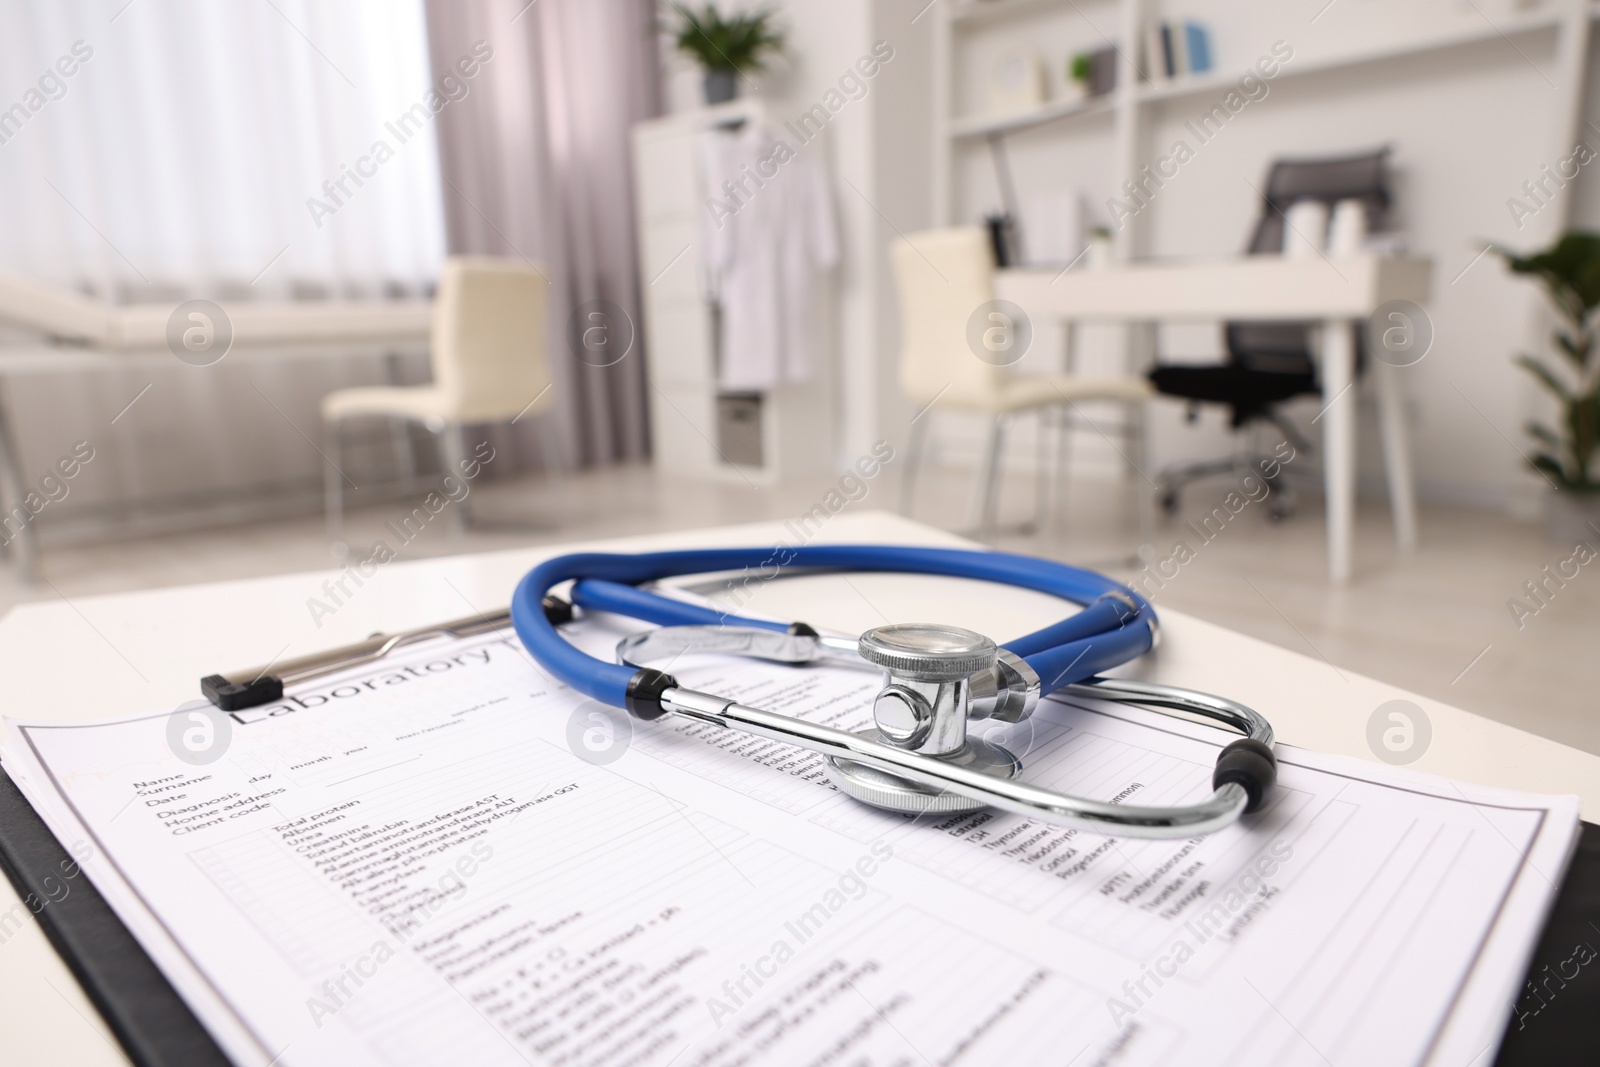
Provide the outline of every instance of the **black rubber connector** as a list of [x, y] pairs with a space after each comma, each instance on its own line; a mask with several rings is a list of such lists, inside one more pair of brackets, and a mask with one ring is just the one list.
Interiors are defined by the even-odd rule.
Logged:
[[818, 632], [813, 627], [806, 623], [802, 622], [795, 622], [790, 624], [787, 631], [791, 636], [816, 637], [820, 636]]
[[541, 599], [541, 606], [547, 619], [552, 626], [559, 626], [569, 622], [574, 618], [574, 609], [571, 603], [560, 597], [548, 594]]
[[1276, 759], [1270, 747], [1254, 739], [1242, 738], [1225, 747], [1219, 755], [1213, 775], [1213, 789], [1228, 783], [1234, 783], [1244, 787], [1249, 798], [1244, 812], [1251, 813], [1260, 808], [1275, 782], [1276, 776]]
[[650, 721], [665, 715], [666, 711], [661, 702], [661, 696], [666, 690], [678, 687], [677, 679], [666, 673], [649, 668], [641, 668], [631, 677], [626, 690], [625, 703], [628, 713], [641, 720]]
[[248, 683], [233, 683], [221, 675], [212, 675], [202, 678], [200, 683], [202, 694], [217, 708], [224, 711], [233, 711], [257, 706], [282, 699], [284, 686], [277, 676], [264, 675]]

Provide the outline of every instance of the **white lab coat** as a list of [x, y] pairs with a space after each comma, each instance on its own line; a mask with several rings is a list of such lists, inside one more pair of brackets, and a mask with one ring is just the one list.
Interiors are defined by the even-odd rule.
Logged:
[[725, 390], [763, 392], [782, 385], [803, 383], [815, 375], [819, 357], [822, 307], [819, 300], [822, 275], [838, 264], [839, 250], [833, 201], [819, 143], [798, 144], [792, 136], [754, 122], [737, 129], [709, 131], [706, 138], [704, 176], [707, 207], [704, 244], [711, 287], [721, 306], [720, 387]]

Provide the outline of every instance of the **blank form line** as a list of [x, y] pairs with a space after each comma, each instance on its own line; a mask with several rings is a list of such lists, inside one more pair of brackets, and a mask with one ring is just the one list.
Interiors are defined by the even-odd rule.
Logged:
[[[1372, 876], [1333, 925], [1313, 951], [1305, 957], [1306, 963], [1279, 994], [1284, 997], [1291, 996], [1301, 981], [1314, 967], [1329, 945], [1343, 930], [1346, 923], [1409, 839], [1419, 820], [1414, 818], [1403, 833], [1398, 838], [1388, 854], [1374, 871]], [[1246, 1035], [1229, 1055], [1226, 1062], [1238, 1062], [1254, 1039], [1254, 1035]]]
[[408, 764], [422, 758], [421, 753], [409, 759], [361, 773], [342, 779], [333, 782], [325, 783], [324, 788], [329, 788], [349, 782], [367, 776]]
[[650, 788], [663, 798], [675, 812], [682, 816], [692, 829], [702, 837], [712, 849], [716, 851], [740, 877], [750, 885], [752, 889], [757, 889], [755, 885], [721, 848], [706, 835], [691, 819], [684, 808], [677, 807], [676, 803], [656, 786], [651, 783]]
[[852, 980], [847, 976], [843, 979], [857, 995], [870, 1007], [880, 1020], [898, 1035], [904, 1044], [914, 1052], [926, 1064], [932, 1067], [932, 1062], [888, 1017], [881, 1009], [862, 993]]
[[1307, 1047], [1311, 1049], [1320, 1059], [1331, 1067], [1335, 1067], [1332, 1063], [1315, 1045], [1311, 1043], [1294, 1023], [1280, 1010], [1246, 977], [1244, 981], [1271, 1010], [1288, 1025]]
[[1445, 783], [1463, 800], [1478, 817], [1504, 841], [1519, 858], [1519, 866], [1531, 870], [1553, 889], [1557, 888], [1552, 880], [1543, 873], [1528, 857], [1532, 844], [1531, 840], [1528, 848], [1520, 848], [1494, 823], [1484, 814], [1481, 808], [1467, 797], [1453, 781], [1445, 779]]
[[[1452, 871], [1472, 842], [1473, 831], [1467, 830], [1459, 847], [1443, 870], [1435, 879], [1431, 893], [1419, 908], [1419, 918], [1407, 926], [1405, 933], [1390, 951], [1383, 967], [1378, 972], [1384, 974], [1390, 973], [1396, 959], [1401, 956], [1419, 928], [1423, 925], [1421, 918], [1431, 911], [1440, 891], [1446, 884]], [[1441, 827], [1430, 840], [1407, 878], [1407, 884], [1421, 868], [1424, 860], [1445, 832]], [[1381, 989], [1381, 983], [1375, 982], [1356, 1011], [1354, 1018], [1365, 1018], [1368, 1005]], [[1308, 1026], [1326, 1005], [1326, 1000], [1322, 1000], [1309, 1018], [1304, 1021]], [[1336, 1052], [1349, 1036], [1348, 1030], [1335, 1044]], [[1370, 939], [1370, 935], [1362, 940], [1363, 949]]]

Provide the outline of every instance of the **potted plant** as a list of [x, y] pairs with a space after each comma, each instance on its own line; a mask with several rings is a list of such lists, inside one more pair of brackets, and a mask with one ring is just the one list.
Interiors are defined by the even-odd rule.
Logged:
[[1093, 71], [1093, 59], [1090, 53], [1083, 52], [1072, 55], [1068, 62], [1069, 83], [1074, 88], [1073, 98], [1084, 99], [1088, 97], [1090, 82]]
[[1089, 232], [1089, 240], [1085, 266], [1090, 270], [1102, 271], [1110, 269], [1112, 262], [1112, 234], [1110, 229], [1102, 226], [1095, 226]]
[[709, 2], [700, 12], [674, 4], [679, 17], [674, 33], [677, 49], [697, 61], [704, 71], [704, 88], [707, 105], [713, 105], [733, 99], [737, 94], [737, 79], [741, 73], [762, 69], [768, 56], [783, 49], [784, 33], [773, 25], [774, 12], [766, 9], [725, 17]]
[[1526, 428], [1539, 446], [1529, 462], [1559, 490], [1553, 502], [1549, 532], [1567, 542], [1595, 538], [1600, 524], [1600, 381], [1600, 357], [1595, 350], [1596, 336], [1595, 309], [1600, 306], [1600, 233], [1567, 232], [1550, 248], [1524, 256], [1496, 247], [1512, 272], [1535, 276], [1543, 286], [1561, 323], [1551, 336], [1560, 358], [1554, 360], [1521, 353], [1516, 362], [1530, 372], [1559, 402], [1559, 429], [1531, 421]]

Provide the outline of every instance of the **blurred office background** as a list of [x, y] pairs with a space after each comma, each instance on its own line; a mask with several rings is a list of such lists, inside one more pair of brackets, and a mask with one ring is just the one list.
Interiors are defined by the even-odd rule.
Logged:
[[[91, 617], [95, 593], [342, 566], [384, 540], [400, 559], [773, 518], [817, 529], [843, 509], [889, 508], [1003, 547], [1100, 567], [1149, 589], [1154, 600], [1327, 661], [1330, 685], [1359, 670], [1597, 752], [1592, 700], [1600, 598], [1596, 499], [1584, 481], [1530, 465], [1577, 431], [1516, 354], [1537, 353], [1578, 393], [1596, 388], [1549, 339], [1561, 323], [1532, 277], [1514, 275], [1490, 244], [1525, 253], [1600, 224], [1600, 61], [1590, 0], [1186, 0], [838, 0], [683, 7], [644, 0], [264, 0], [225, 5], [179, 0], [35, 1], [0, 10], [0, 403], [13, 459], [0, 604], [64, 598]], [[1327, 267], [1333, 289], [1350, 257], [1425, 264], [1427, 296], [1402, 310], [1424, 344], [1386, 357], [1362, 311], [1356, 384], [1332, 401], [1350, 408], [1357, 496], [1348, 579], [1330, 576], [1322, 474], [1329, 405], [1316, 378], [1323, 334], [1301, 327], [1308, 385], [1237, 428], [1238, 405], [1155, 394], [1143, 383], [1149, 365], [1237, 364], [1244, 348], [1219, 319], [1146, 326], [1031, 318], [1025, 355], [995, 359], [1005, 375], [923, 395], [907, 385], [915, 272], [973, 265], [980, 290], [1004, 267], [1064, 280], [1139, 263], [1227, 264], [1246, 252]], [[445, 293], [447, 259], [508, 267], [541, 304], [521, 328], [527, 368], [482, 372], [488, 402], [454, 407], [430, 386], [441, 360], [473, 362], [498, 313], [480, 271]], [[782, 44], [734, 75], [715, 77], [678, 40], [686, 19], [761, 14]], [[1238, 469], [1177, 487], [1162, 475], [1183, 464], [1266, 452], [1298, 440], [1283, 479], [1227, 516], [1217, 536], [1195, 532], [1245, 476]], [[1377, 159], [1377, 192], [1273, 194], [1274, 163]], [[1418, 508], [1415, 549], [1393, 532], [1380, 381], [1395, 391]], [[495, 457], [428, 512], [457, 446]], [[1068, 396], [1023, 404], [1011, 379], [1065, 382]], [[1007, 393], [1005, 450], [991, 463], [992, 389]], [[194, 323], [236, 334], [221, 354], [183, 341]], [[343, 526], [326, 525], [328, 482], [342, 489]], [[901, 493], [915, 439], [922, 459], [915, 493]], [[1528, 432], [1530, 421], [1556, 427], [1555, 444]]]

